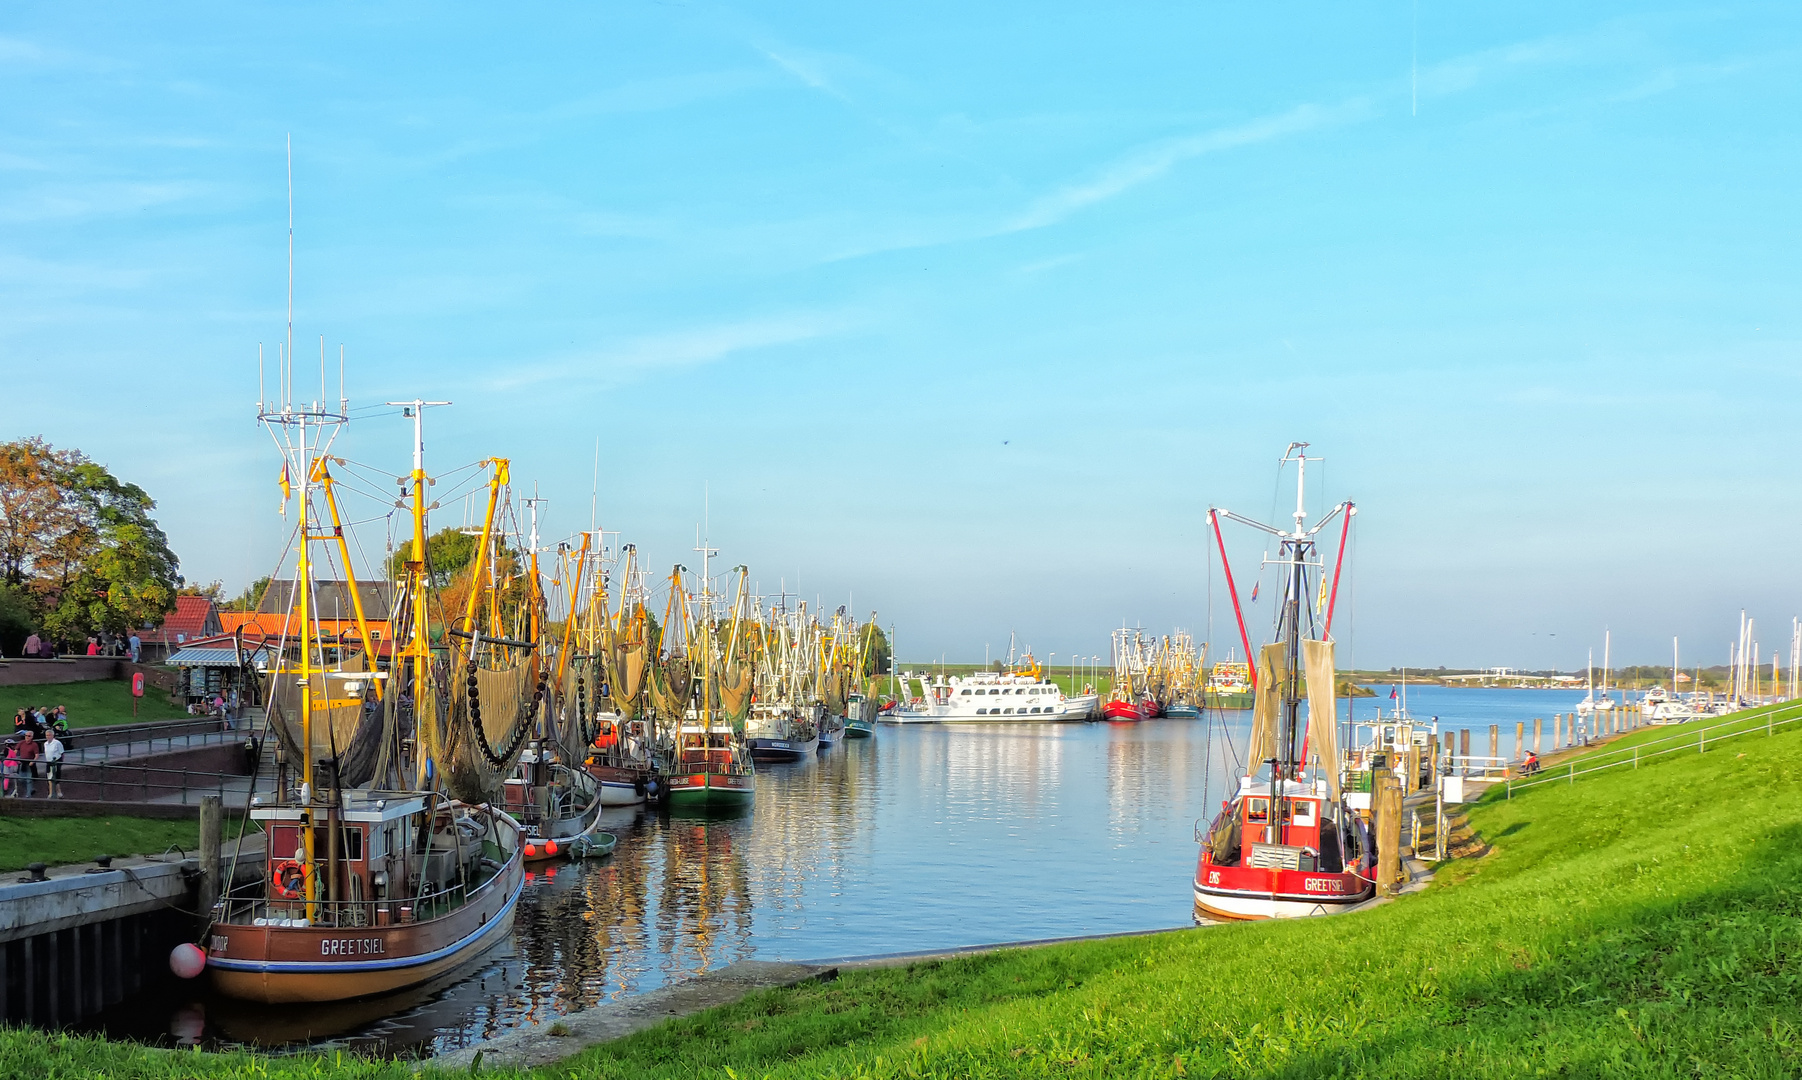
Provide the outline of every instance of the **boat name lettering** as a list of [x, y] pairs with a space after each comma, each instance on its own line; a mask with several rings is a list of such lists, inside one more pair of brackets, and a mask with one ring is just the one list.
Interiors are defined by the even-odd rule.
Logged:
[[1336, 878], [1306, 878], [1304, 885], [1305, 891], [1312, 892], [1324, 892], [1343, 893], [1346, 887], [1343, 880]]
[[353, 938], [349, 939], [321, 939], [321, 956], [377, 955], [384, 954], [384, 941], [380, 938]]
[[221, 935], [210, 935], [209, 952], [215, 955], [222, 955], [227, 952], [229, 945], [229, 940], [227, 936]]
[[1208, 878], [1208, 883], [1211, 885], [1218, 885], [1220, 882], [1220, 875], [1219, 871], [1210, 871]]

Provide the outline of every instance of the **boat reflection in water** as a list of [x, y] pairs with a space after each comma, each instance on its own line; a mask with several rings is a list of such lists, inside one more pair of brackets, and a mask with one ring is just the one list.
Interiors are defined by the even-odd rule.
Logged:
[[635, 994], [743, 959], [812, 959], [1186, 925], [1190, 900], [1184, 876], [1192, 870], [1194, 820], [1211, 816], [1231, 784], [1222, 734], [1194, 721], [1151, 721], [1130, 725], [1048, 723], [886, 727], [876, 739], [850, 740], [812, 759], [759, 769], [759, 794], [750, 812], [731, 818], [691, 818], [632, 807], [607, 808], [599, 826], [620, 838], [613, 857], [537, 868], [523, 891], [513, 937], [447, 981], [368, 1001], [269, 1010], [197, 997], [185, 986], [137, 999], [107, 1018], [104, 1031], [170, 1043], [174, 1026], [201, 1045], [298, 1043], [414, 1057], [466, 1046], [520, 1025]]

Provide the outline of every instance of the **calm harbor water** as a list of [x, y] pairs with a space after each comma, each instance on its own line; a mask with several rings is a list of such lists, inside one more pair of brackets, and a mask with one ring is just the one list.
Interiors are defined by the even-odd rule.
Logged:
[[[705, 820], [627, 809], [610, 811], [605, 826], [621, 838], [611, 859], [546, 869], [528, 882], [512, 940], [438, 984], [374, 1000], [322, 1007], [253, 1007], [210, 996], [194, 984], [177, 984], [113, 1010], [95, 1026], [110, 1034], [158, 1042], [336, 1046], [397, 1055], [428, 1055], [484, 1040], [512, 1027], [648, 990], [741, 959], [816, 959], [1188, 925], [1197, 821], [1210, 816], [1230, 787], [1233, 761], [1223, 731], [1243, 750], [1249, 714], [1226, 713], [1209, 720], [1078, 724], [882, 727], [877, 739], [845, 742], [809, 762], [761, 768], [756, 806], [743, 817]], [[1502, 723], [1511, 750], [1513, 720], [1571, 710], [1581, 693], [1413, 687], [1408, 706], [1417, 717], [1439, 714], [1442, 725], [1473, 727], [1473, 751], [1490, 723]], [[1355, 715], [1391, 702], [1357, 699]]]

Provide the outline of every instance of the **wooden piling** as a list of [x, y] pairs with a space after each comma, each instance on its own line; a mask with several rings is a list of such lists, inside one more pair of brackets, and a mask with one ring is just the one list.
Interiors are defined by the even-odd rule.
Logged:
[[1373, 794], [1373, 804], [1381, 807], [1377, 840], [1378, 852], [1377, 880], [1379, 889], [1385, 894], [1392, 893], [1401, 876], [1400, 846], [1401, 840], [1402, 799], [1399, 782], [1393, 776], [1385, 775], [1378, 782], [1380, 786]]
[[1524, 721], [1517, 721], [1516, 725], [1514, 754], [1512, 758], [1516, 761], [1524, 760], [1525, 752], [1525, 739], [1524, 735], [1525, 727]]
[[1543, 731], [1543, 718], [1535, 717], [1533, 723], [1533, 752], [1536, 757], [1542, 753]]
[[221, 796], [214, 794], [202, 796], [200, 806], [200, 865], [201, 875], [198, 885], [199, 898], [197, 908], [203, 928], [211, 923], [213, 907], [221, 895], [223, 821]]
[[1459, 738], [1459, 756], [1464, 759], [1464, 772], [1468, 775], [1468, 759], [1470, 755], [1470, 729], [1460, 729]]
[[1493, 724], [1489, 726], [1489, 742], [1488, 765], [1492, 766], [1500, 759], [1499, 746], [1499, 725]]

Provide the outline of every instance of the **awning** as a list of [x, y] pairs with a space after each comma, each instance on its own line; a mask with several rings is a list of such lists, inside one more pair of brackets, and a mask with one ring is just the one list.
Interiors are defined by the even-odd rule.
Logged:
[[169, 657], [166, 663], [172, 665], [183, 666], [238, 667], [238, 652], [232, 648], [202, 648], [184, 648]]

